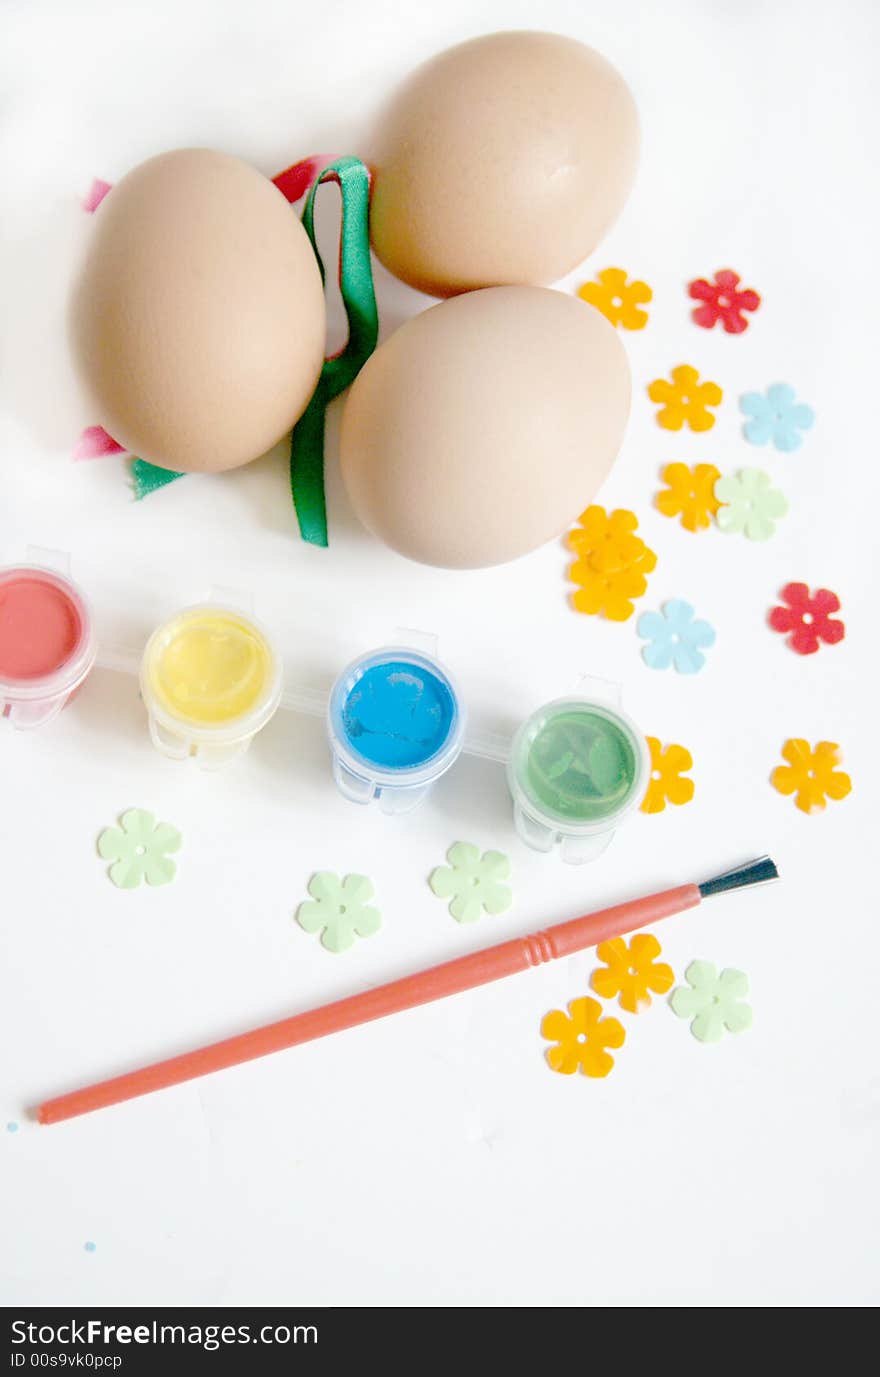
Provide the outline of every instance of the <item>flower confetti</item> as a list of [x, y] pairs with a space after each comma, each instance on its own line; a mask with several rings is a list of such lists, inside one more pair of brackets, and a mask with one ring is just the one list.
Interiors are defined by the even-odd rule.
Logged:
[[370, 880], [364, 876], [351, 874], [342, 880], [332, 872], [316, 872], [309, 881], [308, 892], [313, 898], [298, 905], [296, 921], [308, 933], [321, 932], [321, 942], [325, 949], [336, 954], [341, 953], [353, 946], [356, 937], [365, 938], [376, 933], [382, 924], [380, 911], [368, 903], [374, 896], [374, 889]]
[[446, 852], [449, 865], [436, 868], [429, 878], [430, 889], [438, 898], [452, 898], [449, 907], [450, 913], [460, 924], [477, 920], [483, 911], [493, 915], [503, 913], [512, 904], [512, 891], [506, 883], [510, 875], [510, 863], [508, 857], [497, 851], [491, 850], [481, 854], [478, 847], [469, 843], [457, 842]]
[[771, 627], [778, 632], [789, 635], [788, 644], [799, 655], [808, 655], [817, 652], [821, 643], [831, 645], [839, 643], [845, 637], [845, 624], [830, 615], [840, 610], [840, 601], [836, 594], [826, 589], [817, 589], [813, 594], [805, 583], [791, 582], [784, 587], [780, 595], [784, 606], [778, 605], [771, 610], [768, 620]]
[[696, 279], [688, 285], [689, 297], [703, 303], [692, 311], [692, 318], [697, 325], [710, 330], [720, 321], [726, 334], [740, 334], [747, 329], [749, 322], [743, 313], [757, 311], [762, 298], [752, 289], [739, 290], [740, 276], [728, 269], [715, 272], [713, 283], [703, 279]]
[[742, 468], [738, 474], [721, 477], [715, 484], [715, 495], [721, 504], [715, 518], [719, 529], [728, 534], [742, 534], [754, 541], [763, 541], [775, 534], [777, 520], [788, 512], [788, 503], [783, 493], [773, 486], [771, 477], [764, 471], [753, 468]]
[[695, 786], [693, 781], [683, 774], [694, 766], [691, 754], [686, 748], [672, 743], [664, 749], [657, 738], [648, 735], [646, 739], [651, 757], [651, 772], [645, 796], [640, 810], [647, 813], [656, 813], [664, 810], [668, 802], [674, 805], [683, 805], [693, 799]]
[[592, 971], [590, 983], [594, 991], [604, 999], [619, 997], [619, 1005], [623, 1010], [635, 1014], [645, 1011], [652, 1003], [650, 991], [663, 995], [671, 989], [675, 978], [671, 966], [656, 959], [661, 955], [661, 945], [653, 934], [642, 933], [633, 937], [628, 944], [622, 936], [600, 943], [597, 949], [597, 959], [605, 965]]
[[716, 419], [711, 409], [720, 405], [723, 395], [721, 387], [713, 381], [699, 382], [699, 372], [689, 365], [680, 365], [671, 370], [671, 382], [665, 379], [655, 379], [648, 387], [649, 398], [656, 403], [663, 403], [656, 418], [659, 425], [665, 429], [679, 431], [686, 423], [694, 432], [705, 432], [713, 427]]
[[716, 638], [715, 630], [707, 621], [696, 619], [694, 607], [683, 600], [675, 599], [666, 602], [660, 612], [652, 611], [641, 614], [637, 626], [637, 634], [649, 642], [641, 649], [644, 662], [652, 669], [663, 670], [673, 665], [679, 673], [691, 675], [700, 671], [706, 662], [702, 650], [712, 646]]
[[813, 750], [805, 739], [789, 738], [783, 746], [782, 755], [787, 764], [775, 767], [771, 779], [773, 787], [785, 797], [794, 794], [796, 806], [807, 815], [825, 810], [827, 798], [839, 802], [851, 792], [851, 780], [847, 772], [835, 769], [842, 759], [839, 746], [834, 742], [820, 741]]
[[752, 444], [762, 446], [772, 442], [777, 450], [790, 453], [802, 446], [802, 432], [811, 429], [816, 416], [811, 407], [804, 403], [797, 402], [794, 388], [787, 384], [774, 384], [767, 389], [766, 395], [756, 392], [745, 394], [740, 400], [740, 411], [750, 418], [743, 428], [744, 437]]
[[551, 1069], [561, 1074], [570, 1075], [578, 1071], [589, 1078], [605, 1078], [614, 1067], [614, 1059], [607, 1049], [622, 1047], [626, 1035], [622, 1024], [614, 1017], [602, 1017], [602, 1005], [588, 996], [571, 1001], [568, 1005], [568, 1014], [561, 1010], [552, 1010], [542, 1019], [541, 1036], [555, 1044], [545, 1050], [545, 1057]]
[[574, 610], [590, 615], [603, 615], [609, 620], [622, 622], [634, 613], [634, 600], [642, 596], [647, 588], [647, 576], [656, 566], [656, 555], [637, 534], [638, 520], [634, 513], [621, 508], [609, 514], [601, 506], [592, 505], [579, 517], [579, 524], [567, 534], [567, 544], [579, 556], [569, 568], [569, 577], [578, 587], [571, 597]]
[[677, 987], [671, 996], [670, 1007], [678, 1017], [692, 1020], [691, 1032], [698, 1041], [712, 1043], [720, 1041], [724, 1032], [737, 1033], [747, 1030], [752, 1024], [752, 1008], [744, 1001], [749, 989], [747, 976], [739, 970], [725, 969], [719, 975], [713, 963], [701, 960], [690, 962], [685, 972], [686, 986]]
[[181, 833], [168, 823], [157, 823], [152, 812], [135, 808], [126, 811], [119, 819], [119, 827], [105, 828], [98, 840], [98, 852], [102, 859], [113, 862], [107, 875], [117, 888], [130, 889], [138, 887], [144, 879], [150, 886], [159, 886], [172, 882], [176, 872], [176, 865], [167, 853], [179, 851], [182, 841]]
[[577, 295], [600, 311], [613, 326], [631, 330], [640, 330], [648, 323], [648, 313], [640, 308], [642, 304], [651, 302], [653, 294], [651, 288], [644, 282], [637, 280], [628, 280], [626, 272], [618, 268], [608, 268], [596, 273], [596, 280], [584, 283], [578, 289]]
[[710, 526], [712, 518], [718, 510], [720, 502], [715, 493], [715, 486], [721, 475], [717, 468], [710, 464], [699, 464], [691, 468], [683, 463], [671, 463], [662, 470], [661, 478], [668, 487], [657, 494], [656, 505], [662, 514], [670, 518], [681, 517], [681, 524], [686, 530], [696, 533]]

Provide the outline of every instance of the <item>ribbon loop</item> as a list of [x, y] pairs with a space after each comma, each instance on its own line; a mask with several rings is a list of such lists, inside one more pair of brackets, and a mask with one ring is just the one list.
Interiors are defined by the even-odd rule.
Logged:
[[312, 185], [303, 213], [303, 224], [314, 250], [323, 281], [325, 275], [314, 232], [315, 201], [318, 189], [328, 179], [338, 183], [342, 198], [342, 221], [339, 270], [340, 289], [350, 331], [345, 348], [325, 361], [314, 395], [292, 434], [290, 461], [291, 491], [303, 540], [324, 547], [328, 545], [324, 471], [325, 412], [330, 402], [351, 384], [375, 348], [378, 336], [378, 317], [371, 267], [369, 235], [369, 171], [357, 157], [342, 157], [326, 166]]

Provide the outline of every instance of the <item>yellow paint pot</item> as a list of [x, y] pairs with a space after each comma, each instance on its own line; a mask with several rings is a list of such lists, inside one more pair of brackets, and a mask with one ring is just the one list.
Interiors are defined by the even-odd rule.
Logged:
[[149, 639], [142, 660], [140, 677], [141, 693], [148, 712], [152, 741], [163, 754], [177, 760], [195, 755], [204, 767], [216, 766], [243, 752], [276, 711], [282, 691], [281, 661], [266, 631], [251, 616], [229, 606], [207, 604], [184, 609], [157, 628]]

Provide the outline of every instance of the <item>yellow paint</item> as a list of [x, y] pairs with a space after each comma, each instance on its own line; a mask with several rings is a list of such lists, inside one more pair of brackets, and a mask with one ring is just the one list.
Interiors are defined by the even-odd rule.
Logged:
[[184, 612], [166, 623], [155, 637], [145, 675], [148, 686], [161, 706], [175, 717], [197, 724], [217, 724], [230, 722], [245, 715], [263, 701], [273, 678], [274, 658], [268, 643], [258, 629], [244, 617], [224, 609], [205, 608]]

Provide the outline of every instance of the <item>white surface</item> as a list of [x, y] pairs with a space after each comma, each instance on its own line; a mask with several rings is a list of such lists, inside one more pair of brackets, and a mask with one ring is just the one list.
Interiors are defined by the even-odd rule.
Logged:
[[[825, 5], [448, 0], [444, 4], [233, 2], [7, 3], [2, 8], [3, 384], [0, 548], [12, 555], [27, 542], [70, 549], [108, 644], [136, 649], [158, 617], [217, 583], [253, 589], [261, 617], [279, 632], [293, 679], [314, 688], [398, 624], [433, 628], [483, 723], [503, 730], [585, 670], [623, 681], [625, 705], [647, 731], [692, 749], [698, 793], [692, 806], [634, 819], [595, 868], [569, 869], [516, 843], [501, 768], [465, 759], [418, 814], [393, 821], [335, 797], [319, 722], [281, 713], [237, 769], [219, 777], [172, 765], [152, 753], [133, 679], [102, 670], [61, 720], [41, 733], [0, 735], [0, 1058], [0, 1298], [7, 1303], [843, 1305], [877, 1303], [877, 1077], [876, 724], [876, 167], [876, 7], [869, 1]], [[660, 560], [642, 607], [688, 596], [720, 632], [706, 670], [692, 680], [644, 668], [634, 627], [576, 617], [565, 605], [565, 551], [557, 543], [507, 569], [453, 575], [407, 564], [356, 529], [330, 461], [331, 551], [297, 541], [280, 454], [226, 478], [187, 480], [135, 506], [117, 459], [73, 467], [67, 456], [85, 416], [66, 371], [64, 293], [90, 225], [76, 204], [94, 174], [110, 179], [162, 148], [202, 142], [242, 155], [270, 174], [313, 150], [358, 151], [376, 105], [417, 60], [461, 38], [499, 27], [547, 27], [597, 45], [633, 84], [645, 131], [637, 191], [588, 271], [617, 262], [655, 288], [649, 329], [625, 338], [634, 373], [634, 412], [623, 454], [600, 500], [634, 507]], [[749, 972], [755, 1028], [707, 1049], [662, 1005], [627, 1025], [627, 1042], [607, 1082], [553, 1076], [542, 1062], [541, 1015], [586, 991], [591, 954], [238, 1070], [49, 1130], [25, 1118], [38, 1099], [596, 906], [704, 875], [766, 849], [779, 861], [785, 883], [708, 905], [657, 930], [677, 974], [696, 956]], [[765, 547], [711, 533], [696, 540], [651, 508], [659, 466], [673, 459], [767, 466], [791, 499], [791, 514]], [[129, 805], [149, 807], [184, 831], [178, 880], [165, 891], [116, 892], [94, 853], [95, 835]], [[310, 872], [318, 867], [371, 874], [385, 915], [382, 933], [335, 959], [292, 922]], [[424, 878], [457, 837], [510, 851], [516, 907], [464, 931], [429, 892]], [[855, 792], [820, 818], [805, 818], [767, 782], [788, 735], [842, 742]], [[849, 638], [806, 661], [763, 625], [777, 588], [793, 577], [841, 592]], [[738, 394], [790, 380], [819, 418], [798, 455], [753, 450], [739, 436]], [[710, 436], [671, 435], [657, 428], [645, 384], [685, 360], [723, 384], [726, 401]], [[684, 283], [730, 264], [765, 298], [743, 339], [691, 325]], [[384, 331], [426, 302], [378, 273]]]

